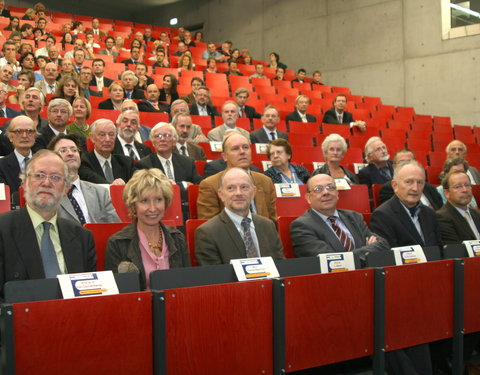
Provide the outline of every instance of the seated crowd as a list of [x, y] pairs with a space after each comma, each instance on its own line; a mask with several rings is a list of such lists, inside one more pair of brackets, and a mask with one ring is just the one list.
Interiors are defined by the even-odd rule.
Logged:
[[[24, 16], [36, 22], [36, 28], [24, 28], [18, 18], [12, 16], [0, 61], [0, 117], [7, 119], [0, 128], [0, 181], [9, 187], [13, 211], [0, 214], [0, 295], [6, 281], [54, 277], [58, 274], [96, 270], [96, 255], [92, 233], [81, 226], [87, 223], [112, 223], [121, 221], [109, 195], [109, 185], [123, 185], [123, 200], [132, 222], [110, 237], [106, 248], [105, 269], [117, 272], [126, 269], [140, 273], [142, 288], [148, 288], [150, 271], [192, 266], [183, 227], [178, 229], [163, 223], [164, 214], [174, 199], [173, 187], [178, 185], [184, 222], [189, 218], [191, 205], [196, 205], [198, 218], [207, 220], [196, 229], [194, 250], [197, 265], [228, 264], [231, 259], [265, 256], [284, 258], [283, 246], [276, 229], [277, 214], [275, 184], [289, 183], [305, 185], [308, 210], [291, 223], [290, 237], [296, 257], [308, 257], [330, 252], [353, 251], [365, 266], [368, 254], [406, 245], [437, 246], [480, 238], [480, 216], [471, 185], [480, 184], [480, 173], [467, 162], [467, 146], [459, 140], [452, 141], [446, 148], [445, 164], [437, 187], [427, 182], [425, 169], [412, 150], [402, 147], [396, 149], [392, 160], [387, 146], [380, 136], [369, 137], [364, 144], [365, 167], [355, 174], [344, 161], [349, 146], [346, 138], [335, 132], [325, 137], [319, 146], [325, 163], [314, 170], [293, 161], [296, 149], [290, 138], [289, 126], [280, 128], [280, 123], [322, 123], [345, 126], [350, 132], [365, 132], [369, 125], [347, 111], [347, 95], [339, 93], [333, 97], [333, 106], [322, 115], [309, 113], [310, 97], [302, 94], [296, 96], [293, 111], [283, 118], [278, 108], [268, 103], [261, 110], [246, 104], [253, 92], [243, 86], [231, 91], [234, 98], [213, 103], [211, 91], [201, 75], [189, 79], [191, 93], [179, 95], [177, 74], [164, 74], [161, 80], [148, 74], [154, 69], [169, 68], [177, 59], [179, 73], [192, 69], [200, 61], [193, 57], [189, 48], [206, 44], [201, 59], [206, 61], [205, 74], [217, 72], [216, 63], [228, 63], [227, 77], [242, 76], [237, 63], [255, 65], [251, 79], [265, 79], [264, 66], [276, 69], [274, 80], [285, 80], [285, 65], [276, 53], [270, 53], [268, 63], [254, 62], [248, 50], [234, 49], [229, 41], [218, 47], [213, 43], [204, 44], [201, 32], [192, 37], [190, 31], [180, 28], [177, 35], [152, 35], [151, 27], [136, 33], [127, 49], [122, 38], [108, 36], [96, 18], [86, 30], [80, 21], [64, 26], [60, 49], [54, 35], [48, 32], [44, 6], [38, 7]], [[337, 187], [357, 184], [380, 185], [380, 205], [374, 209], [369, 223], [357, 212], [337, 208], [340, 197]], [[403, 360], [412, 371], [431, 371], [429, 345], [423, 345], [404, 352], [399, 350], [387, 354], [387, 368]], [[265, 144], [269, 164], [263, 174], [252, 160], [252, 144]], [[125, 68], [115, 76], [105, 77], [107, 63], [126, 54], [130, 57], [119, 61]], [[219, 142], [222, 148], [221, 157], [207, 162], [205, 142]], [[152, 113], [164, 113], [166, 118], [152, 127], [141, 124]], [[99, 118], [89, 121], [97, 110], [110, 110], [116, 118]], [[200, 115], [211, 119], [211, 128], [194, 124]], [[193, 202], [188, 195], [190, 185], [198, 185], [198, 198]], [[294, 82], [307, 83], [305, 69], [299, 69]], [[322, 85], [320, 72], [316, 71], [308, 82], [312, 85]], [[29, 39], [44, 47], [22, 46], [22, 39]], [[444, 365], [433, 360], [433, 367], [438, 370]], [[20, 112], [8, 105], [20, 105]]]

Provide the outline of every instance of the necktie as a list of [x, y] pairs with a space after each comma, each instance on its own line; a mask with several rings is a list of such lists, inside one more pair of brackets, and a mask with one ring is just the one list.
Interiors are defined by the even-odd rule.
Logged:
[[132, 92], [131, 91], [127, 91], [126, 94], [127, 99], [132, 99]]
[[170, 160], [166, 160], [166, 174], [167, 178], [171, 179], [169, 180], [174, 180], [173, 174], [171, 169]]
[[328, 218], [331, 224], [332, 228], [342, 244], [344, 248], [344, 250], [348, 251], [352, 251], [354, 249], [354, 245], [350, 238], [349, 237], [336, 223], [336, 217], [334, 216], [329, 216]]
[[104, 171], [105, 177], [108, 183], [110, 184], [113, 182], [114, 178], [113, 174], [112, 169], [108, 160], [106, 160], [104, 166]]
[[275, 134], [276, 133], [272, 131], [271, 133], [270, 131], [271, 139], [271, 140], [275, 140], [276, 139]]
[[242, 107], [241, 110], [241, 117], [244, 118], [246, 117], [245, 111], [245, 107]]
[[388, 167], [383, 167], [379, 168], [379, 170], [380, 173], [386, 180], [387, 181], [391, 179], [391, 175], [389, 170]]
[[186, 152], [186, 148], [183, 144], [180, 148], [181, 150], [181, 154], [185, 156], [187, 156]]
[[343, 116], [342, 115], [338, 115], [338, 120], [339, 124], [342, 124], [343, 122]]
[[250, 228], [251, 219], [248, 217], [244, 217], [242, 220], [241, 224], [243, 231], [243, 240], [245, 245], [246, 253], [247, 258], [257, 257], [258, 255], [251, 233]]
[[54, 93], [55, 89], [55, 85], [51, 84], [52, 85], [48, 85], [49, 89], [49, 93], [52, 94]]
[[125, 144], [125, 148], [126, 147], [128, 151], [128, 155], [135, 161], [137, 161], [138, 160], [131, 144]]
[[78, 203], [78, 202], [73, 195], [73, 192], [76, 187], [77, 186], [73, 185], [72, 186], [68, 193], [67, 192], [67, 196], [70, 201], [79, 220], [82, 225], [86, 223], [86, 220], [82, 210], [81, 209]]
[[3, 117], [1, 118], [5, 117], [5, 113], [4, 109], [0, 109], [0, 117]]
[[303, 114], [301, 115], [302, 121], [303, 123], [307, 123], [308, 122], [307, 118], [305, 114]]
[[50, 236], [50, 228], [52, 224], [49, 222], [43, 222], [43, 233], [41, 239], [41, 254], [46, 278], [53, 278], [60, 274], [60, 270], [54, 247], [53, 243]]
[[104, 85], [103, 84], [103, 79], [100, 79], [96, 81], [97, 85], [97, 88], [99, 92], [103, 90]]
[[24, 160], [23, 166], [22, 170], [24, 170], [29, 159], [29, 157], [25, 157]]
[[477, 240], [480, 239], [480, 234], [471, 216], [469, 211], [467, 210], [464, 216], [464, 217], [467, 221], [473, 232], [475, 237]]

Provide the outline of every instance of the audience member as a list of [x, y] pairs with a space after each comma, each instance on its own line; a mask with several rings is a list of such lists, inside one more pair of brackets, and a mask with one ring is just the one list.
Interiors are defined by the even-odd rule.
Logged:
[[178, 81], [176, 77], [172, 74], [166, 74], [163, 79], [162, 89], [160, 89], [160, 95], [159, 100], [166, 103], [170, 104], [179, 98], [177, 89]]
[[248, 119], [256, 118], [261, 118], [260, 114], [256, 112], [255, 108], [251, 106], [245, 104], [249, 98], [250, 94], [248, 90], [244, 88], [238, 88], [234, 94], [234, 99], [237, 104], [239, 108], [239, 118], [250, 118]]
[[13, 118], [21, 114], [20, 112], [8, 107], [5, 104], [8, 94], [7, 84], [0, 82], [0, 118]]
[[16, 87], [12, 85], [12, 81], [14, 72], [12, 66], [10, 65], [5, 65], [0, 67], [0, 82], [5, 83], [3, 84], [7, 85], [7, 90], [12, 92], [16, 92], [17, 88]]
[[313, 72], [313, 79], [311, 83], [313, 85], [325, 85], [322, 82], [322, 75], [320, 71], [317, 70]]
[[214, 106], [209, 104], [210, 100], [210, 90], [205, 86], [201, 86], [196, 89], [195, 96], [196, 103], [189, 106], [190, 114], [192, 115], [209, 116], [211, 117], [219, 115]]
[[294, 82], [305, 83], [306, 74], [306, 70], [302, 68], [300, 68], [297, 72], [297, 78], [291, 81]]
[[[195, 94], [197, 89], [203, 86], [204, 86], [204, 82], [201, 78], [197, 77], [193, 77], [190, 82], [192, 91], [188, 94], [184, 96], [181, 98], [185, 101], [190, 105], [196, 103]], [[207, 104], [212, 104], [210, 100]]]
[[123, 85], [124, 91], [124, 97], [127, 99], [141, 99], [141, 100], [145, 99], [144, 91], [136, 88], [138, 81], [138, 79], [133, 71], [127, 70], [121, 74], [121, 81]]
[[335, 99], [333, 103], [333, 107], [326, 111], [322, 123], [339, 124], [349, 124], [351, 128], [356, 127], [363, 132], [366, 128], [366, 124], [365, 121], [359, 120], [354, 120], [352, 114], [344, 109], [347, 103], [347, 99], [345, 94], [338, 94]]
[[292, 121], [307, 123], [317, 122], [316, 117], [307, 113], [309, 104], [311, 103], [310, 99], [305, 95], [298, 95], [295, 101], [295, 111], [291, 113], [286, 116], [286, 122], [288, 123]]
[[218, 73], [217, 67], [216, 64], [216, 60], [213, 58], [208, 58], [207, 61], [207, 66], [205, 70], [203, 72], [204, 74], [209, 73]]
[[105, 39], [105, 48], [99, 51], [98, 54], [101, 55], [112, 55], [115, 60], [119, 54], [119, 52], [114, 49], [115, 45], [115, 40], [113, 37], [109, 36]]
[[[150, 136], [151, 128], [145, 125], [140, 124], [138, 128], [138, 132], [135, 134], [135, 138], [137, 142], [142, 143], [147, 142], [145, 141], [150, 140]], [[123, 112], [130, 110], [135, 111], [140, 116], [139, 110], [137, 105], [134, 100], [128, 99], [123, 101], [123, 102], [120, 106], [120, 111]]]
[[124, 87], [120, 83], [113, 81], [108, 88], [110, 98], [103, 101], [98, 104], [98, 109], [120, 110], [120, 107], [124, 100], [125, 94]]
[[159, 87], [155, 84], [149, 84], [146, 90], [146, 100], [138, 101], [138, 108], [140, 112], [169, 112], [169, 107], [167, 104], [159, 102], [160, 92]]
[[213, 43], [211, 42], [207, 44], [207, 50], [204, 51], [202, 55], [202, 59], [206, 60], [207, 59], [212, 58], [216, 60], [222, 60], [223, 56], [221, 53], [216, 50], [216, 45]]
[[280, 116], [278, 111], [275, 107], [271, 106], [266, 106], [261, 116], [261, 120], [263, 125], [262, 127], [250, 133], [250, 137], [252, 144], [261, 143], [268, 143], [279, 138], [282, 138], [288, 140], [288, 134], [280, 130], [276, 127], [280, 121]]
[[236, 60], [230, 60], [228, 63], [228, 69], [225, 73], [227, 76], [232, 75], [239, 76], [243, 76], [243, 75], [238, 69], [238, 65]]
[[263, 173], [270, 178], [274, 184], [288, 183], [301, 184], [305, 184], [310, 177], [310, 174], [306, 168], [301, 165], [297, 165], [291, 164], [292, 153], [292, 149], [287, 139], [281, 138], [270, 141], [267, 147], [267, 156], [273, 165]]
[[80, 83], [77, 77], [72, 75], [67, 75], [62, 77], [58, 83], [54, 95], [55, 98], [61, 98], [67, 100], [71, 105], [74, 99], [78, 96], [84, 96], [84, 92], [80, 87]]
[[93, 74], [92, 80], [90, 81], [89, 86], [96, 86], [98, 92], [102, 92], [104, 87], [108, 88], [113, 82], [113, 80], [104, 76], [105, 66], [105, 62], [102, 58], [98, 58], [93, 60], [92, 64]]
[[285, 69], [281, 67], [277, 67], [275, 71], [275, 77], [272, 79], [277, 80], [285, 80], [284, 76], [285, 72]]
[[250, 78], [268, 78], [263, 74], [264, 72], [264, 65], [261, 63], [256, 63], [255, 66], [255, 73], [250, 76]]
[[280, 57], [278, 53], [272, 52], [269, 56], [269, 62], [268, 67], [277, 68], [282, 68], [284, 73], [287, 68], [288, 67], [284, 64], [280, 62]]
[[17, 81], [18, 83], [16, 93], [8, 97], [8, 102], [11, 104], [19, 104], [22, 96], [27, 89], [33, 87], [34, 83], [35, 83], [35, 79], [33, 71], [25, 71], [21, 70], [17, 75]]
[[379, 137], [370, 137], [365, 144], [365, 158], [368, 164], [368, 165], [360, 170], [358, 174], [360, 184], [366, 184], [370, 186], [373, 184], [383, 184], [392, 179], [393, 173], [393, 163], [389, 160], [389, 156], [387, 147]]
[[171, 55], [173, 56], [177, 56], [179, 57], [183, 55], [188, 49], [188, 48], [184, 42], [182, 41], [180, 41], [177, 46], [177, 51]]
[[222, 118], [224, 123], [209, 131], [207, 136], [210, 141], [214, 141], [221, 142], [227, 130], [236, 130], [243, 135], [248, 138], [250, 136], [248, 131], [242, 128], [236, 127], [236, 123], [239, 116], [239, 108], [237, 104], [233, 101], [229, 100], [224, 103], [222, 107]]
[[79, 92], [82, 93], [85, 98], [89, 99], [93, 96], [97, 97], [101, 97], [103, 93], [100, 93], [94, 90], [90, 87], [90, 83], [93, 78], [92, 68], [88, 66], [85, 66], [81, 68], [79, 83]]
[[74, 121], [66, 127], [68, 133], [72, 133], [80, 135], [86, 138], [89, 134], [91, 129], [87, 121], [90, 116], [91, 112], [91, 105], [88, 99], [84, 97], [79, 96], [74, 99], [72, 106], [73, 114]]
[[[461, 158], [466, 160], [467, 152], [467, 147], [462, 141], [458, 140], [453, 140], [447, 145], [446, 150], [447, 159], [456, 158]], [[480, 184], [480, 173], [474, 166], [468, 166], [467, 174], [470, 178], [471, 183], [474, 185]], [[439, 175], [440, 183], [442, 180], [444, 175], [443, 172]]]
[[143, 63], [138, 63], [135, 68], [135, 73], [138, 79], [138, 84], [137, 82], [136, 88], [139, 89], [146, 90], [148, 85], [150, 85], [154, 83], [154, 82], [153, 78], [147, 75], [147, 65]]
[[104, 36], [105, 38], [105, 34], [100, 28], [100, 22], [98, 18], [93, 18], [92, 22], [92, 26], [90, 30], [91, 31], [93, 35], [97, 35], [99, 36], [99, 40], [103, 40]]
[[[208, 138], [203, 134], [202, 128], [198, 125], [192, 123], [187, 140], [194, 143], [204, 142], [208, 142]], [[185, 101], [181, 99], [178, 99], [172, 103], [170, 109], [170, 114], [171, 118], [180, 113], [185, 114], [190, 114], [189, 107]]]
[[44, 79], [37, 81], [33, 86], [37, 88], [45, 95], [50, 94], [54, 95], [57, 85], [57, 79], [59, 74], [57, 65], [51, 62], [46, 64], [44, 71]]
[[172, 119], [172, 125], [175, 129], [177, 134], [177, 141], [174, 147], [174, 153], [178, 153], [182, 155], [187, 156], [195, 160], [201, 160], [206, 161], [207, 159], [204, 150], [199, 146], [189, 141], [189, 137], [192, 125], [192, 119], [188, 113], [180, 113], [175, 115]]
[[113, 153], [127, 156], [132, 158], [135, 162], [152, 153], [149, 147], [136, 140], [135, 137], [139, 129], [140, 124], [140, 120], [138, 111], [132, 110], [127, 110], [121, 112], [116, 122], [117, 128], [117, 137], [113, 151]]

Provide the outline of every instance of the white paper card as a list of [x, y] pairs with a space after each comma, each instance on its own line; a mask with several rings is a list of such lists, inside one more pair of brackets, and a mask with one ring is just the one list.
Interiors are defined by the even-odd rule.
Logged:
[[5, 188], [5, 184], [4, 183], [0, 183], [0, 200], [6, 200]]
[[338, 178], [334, 180], [337, 190], [351, 190], [351, 186], [349, 184], [346, 179], [342, 178]]
[[277, 198], [294, 197], [300, 197], [300, 192], [298, 184], [292, 183], [284, 183], [280, 184], [274, 184]]
[[352, 252], [341, 252], [339, 253], [335, 253], [319, 254], [320, 267], [321, 273], [333, 273], [347, 271], [351, 270], [355, 270], [354, 256]]
[[315, 162], [315, 161], [311, 164], [313, 164], [313, 170], [315, 170], [324, 166], [325, 164], [325, 162]]
[[264, 172], [265, 171], [271, 167], [272, 165], [271, 161], [267, 160], [263, 160], [261, 161]]
[[216, 141], [210, 141], [210, 145], [212, 153], [213, 152], [222, 152], [223, 150], [222, 146], [222, 142]]
[[279, 277], [278, 271], [272, 258], [270, 257], [261, 257], [259, 258], [255, 258], [235, 259], [231, 260], [230, 264], [232, 264], [235, 272], [239, 281], [255, 280], [264, 279], [275, 278]]
[[354, 168], [355, 174], [358, 174], [360, 170], [367, 166], [369, 164], [363, 163], [354, 163]]
[[259, 154], [266, 154], [267, 152], [267, 144], [265, 143], [259, 143], [255, 144], [256, 153]]
[[78, 298], [95, 296], [119, 294], [118, 288], [112, 271], [102, 271], [98, 272], [82, 273], [59, 275], [57, 276], [64, 299]]
[[465, 246], [467, 250], [469, 257], [473, 257], [480, 256], [480, 241], [478, 240], [467, 240], [469, 241], [464, 241], [462, 242]]
[[394, 253], [396, 265], [412, 264], [419, 263], [428, 262], [422, 248], [420, 245], [414, 245], [412, 246], [397, 247], [391, 249]]

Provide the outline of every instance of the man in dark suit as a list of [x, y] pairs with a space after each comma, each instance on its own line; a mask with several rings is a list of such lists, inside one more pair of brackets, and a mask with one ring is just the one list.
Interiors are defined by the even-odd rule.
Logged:
[[121, 80], [123, 84], [125, 93], [124, 99], [140, 99], [142, 100], [145, 99], [144, 91], [139, 89], [135, 88], [138, 82], [138, 79], [134, 73], [134, 72], [128, 70], [121, 74]]
[[133, 159], [124, 155], [112, 154], [114, 147], [117, 133], [115, 125], [111, 120], [103, 119], [98, 119], [91, 126], [90, 138], [95, 146], [93, 152], [87, 152], [82, 155], [82, 161], [79, 170], [79, 175], [82, 180], [88, 181], [94, 183], [122, 185], [126, 183], [131, 177], [133, 173]]
[[85, 98], [89, 100], [91, 96], [100, 97], [102, 96], [102, 93], [94, 90], [90, 87], [90, 83], [93, 77], [92, 68], [87, 66], [85, 66], [81, 68], [81, 69], [79, 77], [80, 85], [79, 90], [82, 90]]
[[105, 39], [105, 46], [106, 48], [99, 51], [98, 54], [101, 55], [109, 55], [113, 56], [114, 60], [114, 62], [119, 54], [120, 53], [113, 49], [115, 45], [115, 40], [113, 37], [109, 36], [106, 38]]
[[127, 111], [121, 112], [116, 122], [118, 135], [114, 146], [113, 154], [118, 154], [127, 156], [137, 161], [150, 154], [151, 154], [151, 149], [147, 146], [135, 140], [135, 136], [139, 128], [140, 124], [138, 111], [128, 110]]
[[4, 17], [11, 18], [11, 15], [9, 10], [5, 8], [5, 2], [4, 0], [0, 0], [0, 16]]
[[92, 233], [78, 224], [58, 217], [57, 210], [61, 197], [66, 193], [69, 186], [69, 178], [66, 165], [58, 155], [48, 150], [41, 150], [27, 163], [24, 183], [26, 202], [26, 207], [19, 210], [8, 212], [0, 215], [0, 293], [3, 298], [3, 286], [8, 281], [33, 279], [54, 278], [59, 274], [96, 271], [96, 253]]
[[308, 123], [317, 122], [316, 117], [307, 113], [309, 104], [310, 104], [310, 100], [307, 96], [303, 95], [299, 95], [296, 99], [295, 104], [295, 111], [291, 113], [286, 116], [286, 122], [292, 121]]
[[217, 111], [213, 105], [209, 105], [208, 103], [210, 99], [210, 90], [206, 86], [202, 86], [197, 89], [196, 94], [196, 103], [189, 106], [190, 114], [195, 115], [209, 116], [211, 117], [221, 115]]
[[0, 118], [13, 118], [21, 114], [21, 112], [12, 109], [6, 106], [5, 102], [8, 95], [8, 89], [6, 84], [1, 82], [0, 83]]
[[[53, 137], [61, 133], [70, 133], [65, 129], [73, 111], [71, 105], [67, 100], [59, 98], [57, 99], [53, 99], [49, 102], [47, 111], [48, 113], [48, 125], [44, 126], [39, 129], [39, 134], [33, 147], [32, 148], [33, 152], [46, 148]], [[83, 136], [77, 135], [84, 151], [86, 148], [86, 141]]]
[[271, 141], [276, 139], [281, 138], [288, 140], [288, 134], [277, 129], [276, 127], [280, 120], [279, 112], [275, 107], [271, 106], [266, 106], [261, 117], [263, 127], [250, 133], [251, 144], [262, 143], [267, 143]]
[[105, 66], [105, 61], [100, 58], [95, 58], [92, 63], [93, 76], [88, 86], [93, 86], [97, 87], [97, 92], [102, 92], [103, 88], [106, 87], [108, 88], [113, 82], [113, 80], [104, 76]]
[[136, 65], [141, 62], [140, 57], [140, 48], [136, 47], [132, 47], [134, 48], [131, 48], [130, 53], [131, 57], [128, 59], [127, 59], [120, 62], [126, 65], [126, 69], [128, 70], [128, 65], [132, 64]]
[[232, 168], [223, 174], [218, 192], [220, 198], [224, 204], [224, 209], [217, 215], [199, 227], [195, 233], [195, 253], [199, 265], [228, 264], [233, 259], [270, 256], [277, 260], [283, 258], [283, 248], [272, 220], [250, 213], [250, 203], [254, 198], [256, 189], [250, 175], [244, 170], [240, 168]]
[[135, 165], [135, 169], [159, 168], [171, 181], [176, 183], [180, 188], [182, 200], [182, 209], [185, 221], [189, 217], [187, 187], [193, 184], [198, 184], [202, 181], [202, 177], [198, 173], [193, 159], [173, 152], [174, 145], [178, 137], [174, 127], [170, 124], [166, 123], [158, 123], [152, 130], [150, 136], [156, 152], [149, 155], [141, 160]]
[[[447, 159], [457, 158], [461, 158], [467, 160], [467, 147], [462, 141], [458, 140], [453, 140], [446, 146], [446, 150]], [[469, 166], [467, 173], [471, 180], [471, 184], [480, 185], [480, 173], [474, 166]], [[441, 181], [443, 177], [443, 171], [439, 176]]]
[[[422, 166], [416, 161], [410, 161], [396, 166], [392, 184], [395, 194], [392, 198], [377, 208], [371, 216], [370, 225], [371, 229], [386, 239], [391, 247], [397, 247], [415, 245], [419, 245], [423, 247], [434, 246], [442, 246], [439, 227], [434, 211], [420, 202], [425, 182], [425, 172]], [[386, 368], [388, 373], [397, 373], [391, 370], [399, 363], [406, 369], [405, 373], [432, 373], [432, 364], [430, 360], [430, 351], [427, 344], [417, 346], [390, 352], [386, 354]], [[439, 358], [436, 349], [432, 358]]]
[[174, 147], [174, 152], [182, 155], [187, 156], [195, 160], [207, 160], [205, 153], [203, 148], [189, 141], [188, 140], [192, 123], [191, 117], [187, 114], [179, 113], [173, 117], [171, 122], [175, 129], [178, 137], [176, 144]]
[[351, 128], [356, 127], [363, 132], [366, 128], [366, 122], [359, 120], [355, 121], [352, 114], [344, 109], [347, 103], [347, 99], [345, 94], [338, 94], [335, 99], [333, 103], [333, 107], [331, 109], [327, 110], [323, 118], [322, 122], [332, 124], [349, 124]]
[[98, 35], [100, 40], [103, 40], [105, 36], [105, 33], [99, 28], [100, 24], [100, 23], [99, 19], [95, 18], [92, 21], [92, 27], [90, 30], [93, 34], [94, 35]]
[[19, 202], [18, 197], [18, 190], [21, 183], [20, 172], [24, 170], [27, 160], [31, 159], [32, 155], [31, 148], [35, 142], [36, 132], [35, 124], [33, 122], [29, 117], [22, 115], [16, 117], [12, 120], [8, 129], [7, 135], [14, 148], [14, 151], [5, 157], [0, 159], [0, 182], [4, 183], [10, 187], [10, 191], [12, 198], [12, 207], [17, 206]]
[[[435, 210], [437, 210], [441, 208], [443, 204], [442, 199], [435, 186], [432, 185], [425, 181], [425, 185], [421, 199], [421, 202], [426, 205]], [[395, 153], [392, 164], [393, 168], [402, 163], [412, 160], [416, 160], [414, 153], [408, 149], [401, 149]], [[392, 186], [391, 181], [387, 181], [381, 188], [379, 194], [380, 199], [380, 203], [384, 203], [394, 195], [394, 192]]]
[[238, 88], [235, 92], [234, 98], [236, 103], [239, 107], [239, 118], [248, 118], [250, 119], [255, 118], [259, 119], [262, 116], [258, 113], [257, 113], [254, 107], [246, 105], [246, 103], [250, 95], [249, 91], [244, 88]]
[[[189, 105], [197, 103], [196, 102], [196, 92], [198, 88], [205, 85], [204, 81], [199, 77], [192, 77], [191, 82], [191, 86], [192, 92], [186, 95], [181, 98], [182, 99]], [[212, 103], [210, 99], [207, 104], [212, 105]]]
[[306, 70], [302, 68], [300, 68], [297, 72], [297, 78], [291, 81], [294, 82], [305, 83], [306, 74]]
[[146, 100], [139, 101], [137, 105], [138, 105], [138, 110], [142, 112], [162, 112], [167, 113], [169, 112], [169, 108], [168, 104], [163, 103], [159, 102], [160, 92], [159, 87], [155, 84], [151, 84], [147, 86], [146, 95]]
[[323, 253], [354, 251], [363, 262], [367, 254], [374, 252], [388, 250], [388, 242], [383, 238], [369, 230], [361, 214], [351, 211], [337, 209], [338, 195], [334, 180], [331, 176], [324, 174], [319, 174], [310, 178], [307, 184], [307, 190], [306, 199], [311, 208], [300, 217], [292, 222], [290, 230], [291, 238], [296, 257], [314, 256]]
[[440, 228], [440, 233], [444, 244], [456, 244], [461, 243], [466, 240], [480, 240], [480, 214], [477, 210], [471, 209], [468, 206], [472, 199], [472, 188], [470, 177], [463, 171], [454, 171], [447, 174], [442, 181], [443, 190], [446, 197], [447, 201], [443, 207], [437, 211], [437, 217]]
[[370, 186], [373, 184], [383, 184], [391, 180], [393, 175], [393, 165], [392, 161], [389, 161], [389, 156], [387, 147], [379, 137], [372, 137], [365, 143], [365, 158], [368, 163], [369, 164], [358, 172], [360, 184], [366, 184]]

